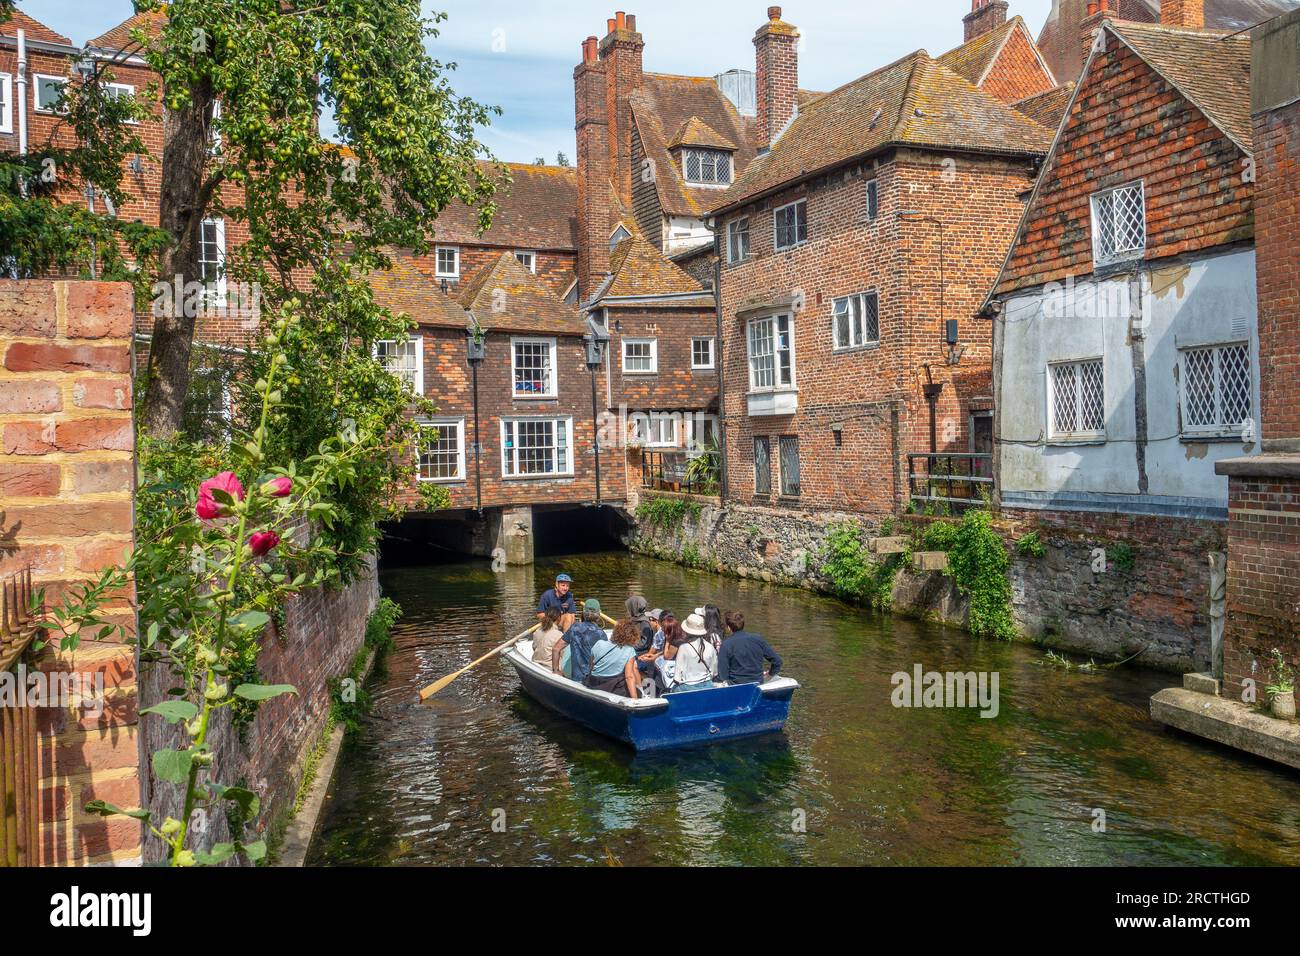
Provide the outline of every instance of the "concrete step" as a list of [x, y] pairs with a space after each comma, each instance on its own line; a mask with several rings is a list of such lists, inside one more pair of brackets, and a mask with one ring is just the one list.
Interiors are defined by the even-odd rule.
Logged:
[[1150, 698], [1150, 711], [1153, 719], [1172, 727], [1296, 768], [1300, 770], [1300, 722], [1275, 718], [1246, 704], [1216, 697], [1183, 688], [1166, 688]]
[[881, 536], [868, 538], [868, 550], [873, 553], [880, 554], [889, 554], [904, 553], [908, 548], [911, 540], [906, 536]]
[[1183, 678], [1183, 685], [1184, 689], [1217, 697], [1220, 692], [1220, 681], [1210, 673], [1184, 673]]
[[913, 568], [922, 571], [941, 571], [946, 569], [948, 565], [948, 553], [940, 551], [934, 552], [914, 552], [913, 557]]

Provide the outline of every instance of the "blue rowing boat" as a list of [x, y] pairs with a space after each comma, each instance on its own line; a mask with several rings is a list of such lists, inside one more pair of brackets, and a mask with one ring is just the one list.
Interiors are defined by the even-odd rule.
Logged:
[[630, 745], [638, 751], [659, 750], [734, 739], [781, 731], [787, 718], [792, 695], [799, 685], [794, 679], [779, 675], [762, 684], [745, 684], [672, 694], [661, 697], [632, 699], [591, 688], [552, 672], [549, 668], [532, 661], [533, 647], [528, 639], [511, 646], [504, 654], [516, 671], [525, 692], [545, 706], [597, 732]]

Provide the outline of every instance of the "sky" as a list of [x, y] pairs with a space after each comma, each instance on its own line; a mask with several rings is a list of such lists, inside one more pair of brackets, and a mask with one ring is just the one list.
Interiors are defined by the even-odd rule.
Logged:
[[[646, 45], [642, 59], [646, 71], [708, 76], [733, 68], [754, 69], [753, 33], [766, 19], [767, 0], [654, 0], [640, 8], [637, 0], [421, 0], [425, 15], [447, 13], [427, 47], [436, 60], [458, 64], [451, 81], [459, 94], [504, 109], [480, 138], [498, 160], [531, 162], [540, 157], [554, 163], [558, 152], [574, 158], [574, 99], [572, 75], [584, 37], [605, 35], [605, 22], [620, 8], [635, 16]], [[970, 0], [860, 0], [855, 4], [832, 0], [797, 0], [783, 4], [783, 18], [801, 29], [800, 87], [826, 92], [922, 47], [936, 56], [962, 43], [962, 16], [970, 10]], [[130, 0], [19, 0], [20, 9], [80, 44], [128, 18], [134, 12]], [[1010, 0], [1010, 15], [1022, 15], [1036, 37], [1050, 10], [1052, 0]]]

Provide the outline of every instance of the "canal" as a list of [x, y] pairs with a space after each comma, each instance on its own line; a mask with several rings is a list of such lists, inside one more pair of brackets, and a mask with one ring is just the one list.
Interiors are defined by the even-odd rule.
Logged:
[[[1055, 865], [1300, 864], [1300, 806], [1295, 773], [1160, 727], [1148, 718], [1147, 698], [1174, 678], [1133, 668], [1090, 674], [1044, 666], [1037, 647], [976, 641], [957, 630], [865, 612], [797, 590], [705, 573], [623, 552], [550, 558], [496, 575], [486, 562], [386, 569], [381, 584], [406, 613], [395, 629], [396, 646], [370, 682], [374, 713], [347, 742], [310, 865], [1051, 864]], [[577, 594], [619, 609], [628, 593], [642, 592], [653, 605], [683, 611], [707, 600], [744, 611], [752, 628], [769, 637], [800, 684], [784, 734], [701, 749], [639, 756], [558, 717], [524, 696], [505, 661], [488, 661], [421, 706], [418, 688], [462, 666], [531, 623], [537, 596], [560, 569], [574, 576]], [[999, 713], [987, 720], [975, 709], [895, 708], [890, 675], [918, 664], [926, 670], [998, 672]]]

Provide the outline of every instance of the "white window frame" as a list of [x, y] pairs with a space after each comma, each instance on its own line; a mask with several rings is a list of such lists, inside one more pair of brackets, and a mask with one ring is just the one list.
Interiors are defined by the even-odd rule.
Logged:
[[[717, 187], [726, 187], [732, 184], [734, 176], [734, 161], [731, 153], [727, 150], [698, 147], [687, 147], [682, 150], [681, 171], [683, 181], [692, 186]], [[689, 160], [692, 155], [698, 156], [700, 178], [693, 179], [688, 175]], [[725, 157], [727, 161], [727, 176], [725, 180], [717, 178], [716, 167], [718, 157]], [[703, 178], [706, 158], [711, 159], [715, 175], [710, 179]]]
[[[200, 222], [199, 252], [202, 257], [202, 229], [209, 224], [215, 226], [215, 239], [218, 257], [217, 261], [218, 275], [215, 287], [211, 292], [205, 288], [204, 301], [210, 304], [222, 304], [226, 301], [227, 291], [227, 280], [225, 272], [227, 249], [224, 217], [208, 217]], [[200, 263], [207, 260], [200, 259]]]
[[[735, 264], [743, 262], [750, 258], [752, 247], [752, 236], [749, 216], [742, 216], [728, 222], [727, 229], [728, 264]], [[737, 242], [743, 234], [743, 243]], [[738, 250], [738, 245], [742, 247]]]
[[680, 415], [672, 412], [650, 412], [635, 418], [638, 439], [643, 447], [652, 448], [676, 448], [678, 444], [678, 435], [677, 422]]
[[[832, 350], [837, 352], [853, 350], [880, 344], [880, 304], [878, 291], [873, 289], [833, 299], [831, 316], [832, 334]], [[876, 334], [874, 338], [867, 337], [868, 332], [865, 306], [868, 299], [875, 300]], [[839, 337], [839, 320], [842, 313], [841, 305], [849, 320], [848, 324], [849, 342], [840, 342]], [[854, 302], [858, 303], [858, 313], [863, 337], [856, 342], [853, 308]]]
[[[1092, 242], [1094, 267], [1112, 265], [1144, 258], [1147, 241], [1147, 214], [1145, 200], [1145, 187], [1142, 179], [1095, 192], [1090, 197], [1090, 226], [1092, 234]], [[1100, 247], [1101, 231], [1099, 227], [1099, 209], [1102, 203], [1116, 194], [1136, 188], [1141, 201], [1142, 215], [1142, 239], [1140, 247], [1121, 250], [1104, 253]], [[1113, 201], [1108, 208], [1113, 217]], [[1113, 221], [1110, 232], [1114, 235]]]
[[[517, 250], [513, 253], [517, 261], [532, 274], [536, 274], [537, 254], [535, 251], [523, 250]], [[524, 262], [524, 257], [527, 257], [528, 262]]]
[[[569, 416], [507, 416], [500, 419], [501, 462], [503, 480], [532, 480], [569, 477], [574, 476], [574, 444], [573, 418]], [[507, 423], [538, 422], [564, 423], [566, 439], [565, 450], [566, 470], [541, 473], [520, 473], [516, 470], [518, 465], [518, 446], [507, 447]], [[558, 456], [559, 443], [553, 441], [552, 447]]]
[[708, 434], [697, 434], [697, 425], [703, 424], [702, 432], [708, 432], [711, 426], [712, 437], [716, 439], [720, 438], [720, 420], [718, 415], [712, 413], [686, 412], [681, 414], [684, 424], [684, 447], [690, 452], [701, 452], [707, 445]]
[[[1247, 397], [1247, 420], [1253, 421], [1255, 414], [1255, 365], [1251, 352], [1249, 340], [1232, 340], [1178, 348], [1180, 420], [1182, 436], [1192, 438], [1219, 438], [1241, 436], [1244, 422], [1230, 423], [1223, 421], [1222, 401], [1223, 397], [1221, 369], [1223, 351], [1230, 348], [1241, 348], [1245, 350], [1248, 366]], [[1186, 390], [1189, 379], [1187, 364], [1187, 353], [1209, 351], [1213, 353], [1215, 424], [1211, 425], [1192, 426], [1187, 424], [1189, 404]]]
[[417, 449], [417, 481], [431, 483], [451, 483], [465, 481], [466, 472], [465, 431], [465, 417], [456, 418], [452, 417], [417, 422], [420, 429], [431, 428], [443, 429], [448, 426], [457, 426], [457, 469], [454, 477], [426, 477], [423, 473], [423, 460], [424, 449], [422, 444]]
[[[712, 336], [694, 336], [691, 341], [691, 369], [696, 370], [713, 370], [716, 366], [716, 338]], [[696, 345], [703, 342], [708, 344], [708, 358], [706, 363], [697, 364], [696, 355]]]
[[[778, 312], [756, 317], [746, 323], [745, 335], [747, 355], [749, 392], [754, 393], [765, 393], [791, 391], [797, 388], [797, 382], [794, 317], [793, 313]], [[766, 334], [772, 350], [766, 354], [772, 357], [772, 385], [757, 385], [757, 371], [755, 362], [753, 329], [761, 323], [769, 323], [770, 327]], [[789, 341], [785, 349], [789, 355], [789, 382], [781, 382], [781, 365], [779, 358], [782, 350], [779, 344], [780, 319], [786, 319]]]
[[[414, 381], [410, 383], [415, 395], [420, 396], [424, 395], [423, 368], [423, 337], [414, 333], [407, 338], [408, 344], [414, 344], [415, 364], [413, 374]], [[390, 367], [386, 359], [379, 354], [381, 345], [397, 345], [397, 339], [384, 339], [376, 341], [372, 349], [372, 355], [384, 363], [386, 369], [392, 374], [406, 381], [400, 370], [396, 370]]]
[[0, 105], [0, 132], [13, 133], [14, 107], [13, 79], [11, 74], [7, 72], [0, 72], [0, 93], [3, 97], [3, 101]]
[[[539, 399], [553, 399], [558, 397], [558, 350], [556, 338], [520, 336], [515, 336], [510, 339], [511, 371], [511, 397], [516, 400]], [[518, 380], [517, 346], [522, 344], [547, 346], [548, 352], [548, 388], [543, 392], [517, 390]]]
[[[1047, 413], [1046, 427], [1049, 443], [1091, 443], [1104, 442], [1107, 418], [1105, 364], [1102, 356], [1049, 362], [1046, 369]], [[1082, 415], [1083, 385], [1082, 366], [1096, 363], [1101, 367], [1102, 392], [1100, 397], [1101, 417], [1101, 428], [1097, 430], [1080, 430], [1061, 432], [1056, 430], [1056, 393], [1054, 368], [1060, 366], [1075, 366], [1075, 383], [1076, 423]]]
[[[657, 374], [657, 338], [647, 337], [626, 337], [621, 340], [622, 372], [627, 375], [648, 375]], [[628, 346], [633, 344], [648, 344], [650, 348], [649, 361], [651, 366], [647, 369], [628, 369]]]
[[33, 111], [48, 115], [54, 115], [56, 111], [52, 108], [39, 106], [41, 84], [43, 80], [53, 81], [65, 88], [71, 78], [64, 76], [59, 76], [48, 74], [34, 73], [32, 79]]
[[[773, 236], [774, 250], [779, 252], [797, 248], [808, 243], [807, 199], [803, 198], [777, 207], [773, 211]], [[781, 245], [779, 241], [780, 230], [779, 225], [780, 214], [789, 209], [795, 209], [795, 242], [791, 244]], [[804, 231], [804, 237], [799, 239], [798, 222], [800, 205], [803, 207]]]
[[[459, 246], [451, 245], [440, 245], [435, 247], [435, 278], [443, 278], [458, 279], [460, 275], [461, 255]], [[454, 267], [450, 272], [443, 269], [442, 262], [442, 252], [451, 252], [454, 258]]]
[[[118, 96], [123, 95], [134, 98], [135, 94], [135, 87], [134, 85], [117, 82], [110, 82], [105, 84], [105, 89], [109, 91], [119, 91]], [[126, 121], [128, 125], [138, 125], [140, 121], [132, 119]]]

